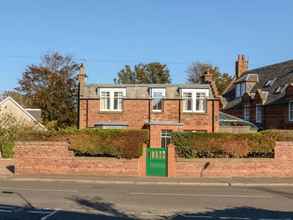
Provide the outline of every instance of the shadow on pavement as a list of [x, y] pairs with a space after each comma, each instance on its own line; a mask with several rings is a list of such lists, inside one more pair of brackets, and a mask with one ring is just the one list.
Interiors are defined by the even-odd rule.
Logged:
[[264, 209], [260, 209], [252, 207], [236, 207], [234, 208], [230, 208], [218, 210], [213, 210], [205, 212], [191, 213], [178, 213], [168, 218], [170, 220], [177, 220], [198, 219], [198, 220], [202, 219], [223, 220], [223, 219], [228, 220], [233, 220], [237, 219], [242, 220], [275, 220], [273, 219], [282, 220], [293, 220], [293, 211], [277, 211]]
[[2, 194], [11, 195], [15, 195], [25, 204], [22, 206], [10, 205], [4, 204], [0, 204], [0, 220], [44, 220], [42, 219], [49, 220], [89, 220], [93, 219], [118, 220], [125, 220], [138, 219], [133, 216], [128, 215], [121, 211], [115, 208], [113, 204], [108, 202], [103, 201], [100, 197], [95, 197], [89, 200], [79, 197], [69, 198], [69, 200], [73, 201], [79, 205], [81, 211], [72, 211], [58, 210], [42, 209], [34, 207], [32, 203], [24, 196], [21, 193], [12, 191], [2, 191]]

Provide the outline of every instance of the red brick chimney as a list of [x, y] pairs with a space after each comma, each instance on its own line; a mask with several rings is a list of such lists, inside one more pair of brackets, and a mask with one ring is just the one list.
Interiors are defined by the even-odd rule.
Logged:
[[81, 88], [83, 88], [85, 85], [87, 76], [85, 72], [85, 69], [83, 64], [80, 64], [80, 71], [78, 75], [78, 79], [80, 87]]
[[205, 83], [210, 84], [210, 85], [212, 89], [213, 95], [216, 97], [220, 96], [219, 95], [217, 87], [215, 83], [215, 73], [213, 69], [208, 69], [201, 77], [201, 83]]
[[235, 74], [236, 78], [242, 77], [241, 76], [244, 72], [248, 70], [248, 62], [243, 54], [242, 55], [238, 55], [235, 65]]

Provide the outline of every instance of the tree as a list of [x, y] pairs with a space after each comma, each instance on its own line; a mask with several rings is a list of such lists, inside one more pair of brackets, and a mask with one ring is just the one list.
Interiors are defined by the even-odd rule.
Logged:
[[77, 119], [77, 99], [78, 83], [76, 77], [79, 70], [79, 65], [73, 61], [73, 58], [69, 56], [64, 56], [56, 52], [44, 55], [41, 60], [41, 64], [37, 65], [28, 65], [22, 76], [22, 78], [19, 82], [19, 86], [17, 89], [23, 96], [29, 99], [32, 107], [37, 107], [42, 109], [42, 117], [44, 122], [56, 121], [58, 126], [61, 127], [71, 126], [75, 124]]
[[23, 107], [32, 107], [32, 104], [30, 99], [26, 97], [22, 94], [19, 92], [15, 90], [10, 90], [8, 91], [4, 91], [2, 95], [4, 97], [8, 97], [8, 96], [12, 98]]
[[199, 83], [200, 81], [200, 77], [206, 72], [210, 69], [210, 70], [214, 72], [214, 77], [215, 83], [217, 87], [219, 94], [222, 94], [223, 92], [230, 83], [232, 81], [232, 77], [229, 74], [225, 73], [221, 73], [218, 67], [214, 66], [210, 64], [198, 62], [193, 62], [188, 68], [186, 72], [187, 72], [187, 81], [190, 83]]
[[170, 72], [166, 65], [155, 62], [153, 63], [145, 64], [141, 64], [135, 65], [133, 71], [129, 65], [126, 65], [118, 74], [117, 78], [113, 79], [115, 83], [124, 84], [144, 84], [142, 83], [149, 84], [158, 84], [162, 83], [162, 84], [171, 82], [170, 73]]

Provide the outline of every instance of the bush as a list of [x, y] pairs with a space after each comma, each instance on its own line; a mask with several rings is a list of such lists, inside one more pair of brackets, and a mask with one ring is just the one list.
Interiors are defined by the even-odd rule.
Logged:
[[3, 146], [0, 148], [2, 148], [1, 150], [3, 159], [4, 158], [12, 158], [14, 153], [13, 151], [14, 147], [14, 144], [12, 143], [6, 143], [1, 145]]
[[260, 157], [274, 157], [274, 147], [276, 141], [293, 141], [293, 131], [282, 132], [278, 131], [265, 131], [256, 133], [248, 134], [215, 133], [203, 133], [181, 132], [176, 132], [172, 133], [172, 141], [176, 148], [176, 152], [179, 157], [188, 158], [237, 158]]
[[39, 132], [29, 131], [23, 132], [17, 135], [17, 140], [22, 141], [69, 141], [71, 149], [74, 151], [77, 156], [105, 156], [121, 158], [137, 158], [142, 155], [142, 149], [143, 143], [146, 143], [148, 135], [146, 130], [117, 129], [88, 129], [80, 130], [73, 128], [69, 128], [64, 130], [54, 131], [54, 130], [43, 132]]

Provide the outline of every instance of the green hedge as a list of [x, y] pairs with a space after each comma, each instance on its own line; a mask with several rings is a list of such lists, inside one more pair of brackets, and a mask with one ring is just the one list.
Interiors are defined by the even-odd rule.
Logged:
[[21, 141], [62, 141], [66, 140], [69, 141], [71, 148], [77, 156], [105, 156], [121, 158], [137, 158], [142, 155], [142, 147], [144, 142], [145, 144], [148, 140], [148, 134], [146, 130], [118, 129], [86, 129], [82, 130], [72, 129], [66, 129], [64, 130], [56, 131], [38, 132], [28, 131], [17, 134], [16, 140]]
[[172, 133], [172, 142], [176, 147], [176, 152], [179, 157], [188, 158], [222, 158], [226, 157], [231, 158], [238, 158], [261, 157], [263, 158], [268, 157], [270, 158], [274, 156], [274, 147], [276, 141], [293, 141], [293, 131], [265, 131], [256, 133], [248, 134], [215, 133], [203, 133], [181, 132], [176, 132]]

